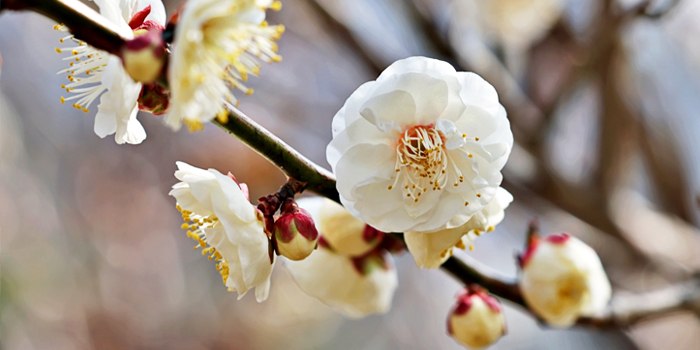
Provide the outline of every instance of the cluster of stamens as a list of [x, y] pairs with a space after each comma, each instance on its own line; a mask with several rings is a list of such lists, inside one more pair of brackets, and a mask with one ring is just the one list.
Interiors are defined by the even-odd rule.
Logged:
[[[109, 55], [88, 45], [81, 40], [75, 39], [73, 34], [59, 39], [60, 43], [65, 43], [66, 41], [73, 42], [76, 46], [65, 48], [56, 48], [56, 53], [71, 52], [70, 56], [63, 58], [64, 61], [69, 61], [69, 67], [58, 72], [58, 74], [68, 73], [67, 78], [71, 83], [60, 85], [66, 92], [76, 94], [67, 98], [61, 96], [61, 103], [72, 100], [78, 100], [72, 106], [86, 113], [89, 112], [88, 106], [106, 89], [101, 83], [101, 77], [109, 59]], [[67, 32], [67, 28], [63, 25], [54, 25], [54, 30]], [[95, 84], [86, 87], [80, 88], [79, 87], [88, 84]]]
[[182, 224], [181, 228], [187, 230], [186, 235], [194, 240], [199, 244], [194, 246], [194, 250], [202, 248], [202, 255], [208, 256], [208, 259], [216, 261], [216, 267], [222, 277], [224, 284], [226, 284], [226, 281], [229, 275], [229, 268], [228, 263], [214, 247], [208, 246], [205, 240], [205, 234], [203, 230], [216, 226], [219, 222], [217, 217], [213, 214], [205, 217], [183, 209], [178, 205], [175, 207], [181, 212], [184, 223]]
[[[276, 42], [286, 28], [282, 25], [270, 26], [265, 22], [259, 25], [245, 24], [241, 24], [229, 34], [228, 39], [222, 46], [230, 48], [224, 56], [228, 64], [224, 70], [222, 76], [223, 79], [230, 87], [241, 91], [248, 95], [254, 93], [253, 89], [248, 87], [243, 83], [247, 81], [249, 75], [259, 76], [261, 67], [260, 60], [266, 63], [279, 62], [282, 58], [278, 53], [278, 46]], [[230, 93], [227, 97], [228, 101], [237, 106], [238, 102], [234, 95]]]
[[[464, 182], [464, 175], [454, 162], [449, 159], [444, 144], [444, 134], [430, 125], [410, 128], [405, 131], [396, 148], [397, 154], [395, 168], [396, 175], [393, 184], [388, 187], [389, 191], [395, 188], [402, 177], [402, 185], [407, 197], [414, 197], [414, 202], [418, 202], [421, 196], [430, 189], [437, 191], [443, 190], [450, 180], [454, 181], [453, 186], [457, 187]], [[458, 148], [457, 152], [465, 152], [470, 159], [474, 156], [462, 148]], [[467, 135], [463, 133], [462, 137], [467, 141]], [[475, 137], [474, 142], [479, 140]]]

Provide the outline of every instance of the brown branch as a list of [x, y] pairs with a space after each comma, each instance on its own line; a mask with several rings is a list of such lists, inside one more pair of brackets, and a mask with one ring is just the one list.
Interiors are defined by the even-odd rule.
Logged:
[[119, 34], [120, 30], [117, 26], [78, 0], [2, 0], [0, 3], [0, 13], [6, 10], [20, 11], [27, 10], [36, 12], [67, 26], [77, 39], [83, 40], [95, 48], [103, 50], [118, 56], [125, 42], [123, 36]]
[[306, 189], [333, 200], [339, 203], [339, 196], [335, 186], [335, 179], [332, 173], [314, 163], [289, 146], [276, 136], [245, 115], [230, 104], [225, 104], [230, 113], [227, 123], [223, 124], [214, 119], [213, 123], [239, 139], [283, 171], [288, 177], [307, 182]]

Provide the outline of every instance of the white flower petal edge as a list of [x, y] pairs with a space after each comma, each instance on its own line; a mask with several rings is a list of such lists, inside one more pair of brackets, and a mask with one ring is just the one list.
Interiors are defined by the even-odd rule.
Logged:
[[334, 117], [332, 123], [333, 139], [327, 148], [327, 158], [336, 175], [341, 201], [347, 210], [362, 221], [384, 232], [431, 231], [462, 226], [492, 200], [502, 180], [501, 170], [511, 151], [513, 138], [505, 110], [500, 104], [495, 89], [476, 74], [455, 71], [452, 66], [442, 61], [421, 57], [412, 57], [392, 63], [376, 80], [364, 84], [354, 92]]
[[499, 187], [494, 198], [486, 207], [476, 214], [463, 226], [429, 233], [408, 231], [404, 233], [405, 242], [417, 265], [421, 268], [437, 269], [453, 254], [454, 247], [462, 249], [468, 247], [472, 248], [472, 241], [484, 233], [492, 231], [504, 218], [506, 209], [513, 200], [512, 195], [506, 190]]
[[575, 237], [564, 235], [552, 235], [539, 240], [522, 259], [522, 272], [520, 282], [520, 289], [528, 306], [550, 325], [560, 327], [568, 327], [575, 323], [579, 317], [596, 315], [604, 310], [611, 297], [612, 288], [598, 256], [593, 249]]
[[[74, 42], [77, 46], [66, 48], [56, 48], [57, 52], [69, 51], [72, 55], [63, 59], [70, 61], [70, 67], [58, 73], [67, 73], [70, 83], [62, 85], [66, 92], [75, 94], [67, 98], [62, 97], [61, 102], [77, 100], [72, 106], [87, 113], [92, 102], [101, 96], [95, 120], [94, 131], [101, 138], [114, 133], [116, 143], [140, 144], [146, 137], [145, 131], [136, 118], [138, 110], [138, 99], [142, 85], [133, 81], [124, 70], [120, 58], [96, 49], [70, 35], [59, 40], [63, 43], [67, 40]], [[100, 13], [120, 29], [120, 34], [131, 40], [134, 35], [128, 23], [137, 12], [150, 5], [152, 11], [146, 19], [155, 21], [161, 25], [165, 25], [165, 10], [161, 0], [96, 0], [95, 2], [100, 9]], [[69, 30], [64, 26], [58, 25], [54, 29], [64, 31]]]
[[279, 2], [265, 2], [257, 3], [253, 0], [190, 0], [185, 4], [178, 21], [168, 71], [172, 100], [166, 123], [175, 130], [179, 130], [183, 121], [192, 132], [201, 129], [202, 123], [211, 120], [222, 112], [224, 100], [237, 105], [237, 100], [230, 90], [234, 88], [250, 94], [254, 91], [243, 84], [247, 79], [248, 74], [258, 76], [260, 68], [259, 60], [269, 63], [281, 60], [280, 56], [276, 54], [277, 46], [275, 42], [284, 30], [284, 26], [268, 26], [265, 21], [265, 10], [269, 7], [274, 9], [279, 8]]
[[397, 273], [392, 258], [388, 253], [384, 253], [383, 260], [387, 265], [383, 267], [377, 266], [362, 274], [349, 257], [334, 253], [328, 249], [320, 247], [304, 260], [300, 261], [286, 261], [285, 265], [293, 278], [301, 289], [305, 292], [350, 318], [360, 318], [371, 314], [384, 313], [390, 309], [394, 293], [398, 283]]
[[175, 184], [169, 194], [175, 197], [184, 220], [183, 228], [191, 229], [186, 233], [200, 244], [196, 248], [203, 248], [203, 252], [217, 261], [217, 268], [221, 273], [224, 284], [232, 291], [237, 291], [239, 300], [252, 288], [256, 288], [255, 295], [258, 302], [266, 300], [269, 293], [270, 277], [275, 263], [270, 261], [268, 236], [265, 232], [262, 214], [251, 204], [234, 180], [213, 169], [206, 170], [197, 168], [182, 162], [177, 162], [178, 170], [174, 174], [181, 182]]

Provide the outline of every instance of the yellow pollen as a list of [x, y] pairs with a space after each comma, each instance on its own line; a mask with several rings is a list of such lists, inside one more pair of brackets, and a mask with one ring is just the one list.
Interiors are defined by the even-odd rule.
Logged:
[[55, 50], [57, 53], [62, 53], [62, 50], [60, 48], [56, 47]]
[[62, 104], [65, 104], [65, 99], [62, 95], [60, 99], [60, 100]]
[[187, 229], [189, 228], [189, 224], [185, 223], [184, 222], [181, 226], [182, 229]]
[[468, 206], [469, 204], [469, 202], [467, 201], [465, 201], [465, 206]]
[[479, 137], [475, 137], [475, 141], [479, 141]]
[[388, 190], [390, 190], [394, 187], [390, 185], [389, 185], [388, 188]]
[[72, 55], [78, 55], [78, 51], [76, 50], [72, 50]]
[[64, 39], [62, 38], [58, 40], [61, 42], [59, 43], [64, 43]]
[[479, 194], [478, 192], [476, 196], [480, 198], [481, 196], [480, 192]]
[[487, 228], [487, 232], [490, 232], [495, 230], [495, 227], [494, 226], [490, 226]]
[[464, 249], [462, 250], [466, 249], [466, 247], [463, 241], [461, 240], [460, 240], [455, 244], [455, 248], [456, 247], [460, 249]]
[[462, 135], [463, 138], [466, 138], [467, 136], [466, 132], [465, 134], [464, 132]]
[[282, 9], [282, 3], [279, 1], [273, 1], [271, 5], [270, 4], [270, 9], [274, 11], [278, 11]]
[[470, 244], [469, 249], [470, 251], [474, 251], [474, 245], [472, 244]]
[[473, 155], [471, 154], [468, 155], [469, 158], [473, 158]]
[[89, 111], [89, 109], [85, 108], [81, 108], [81, 109], [84, 113], [88, 113]]

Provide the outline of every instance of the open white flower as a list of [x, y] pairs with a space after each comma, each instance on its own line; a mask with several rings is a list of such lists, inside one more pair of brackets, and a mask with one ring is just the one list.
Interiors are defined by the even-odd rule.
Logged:
[[244, 85], [249, 74], [257, 76], [261, 67], [259, 61], [270, 62], [282, 60], [278, 54], [276, 41], [284, 30], [283, 26], [268, 26], [265, 20], [265, 12], [267, 8], [280, 9], [280, 2], [245, 0], [190, 0], [184, 6], [178, 20], [168, 71], [172, 99], [171, 110], [165, 121], [174, 129], [178, 131], [184, 121], [192, 132], [201, 129], [203, 122], [211, 120], [216, 116], [226, 119], [226, 115], [223, 111], [223, 102], [238, 103], [230, 89], [237, 89], [249, 95], [254, 91]]
[[505, 333], [506, 329], [505, 318], [503, 314], [501, 305], [496, 298], [490, 295], [484, 290], [477, 286], [474, 286], [462, 292], [458, 297], [457, 303], [451, 312], [448, 318], [448, 331], [453, 338], [472, 349], [477, 349], [485, 347], [491, 344], [497, 340]]
[[435, 269], [440, 267], [453, 253], [455, 247], [462, 249], [468, 247], [473, 248], [472, 241], [483, 233], [493, 231], [496, 225], [504, 219], [506, 209], [513, 200], [512, 195], [506, 190], [499, 187], [493, 200], [480, 211], [473, 216], [467, 223], [460, 227], [427, 233], [409, 231], [404, 233], [405, 242], [419, 267]]
[[413, 57], [392, 63], [376, 80], [364, 84], [354, 92], [335, 116], [332, 123], [333, 139], [327, 149], [327, 158], [337, 177], [337, 187], [344, 207], [362, 221], [384, 232], [431, 231], [462, 226], [493, 199], [502, 180], [501, 170], [511, 151], [513, 138], [505, 110], [500, 104], [495, 89], [475, 73], [457, 72], [448, 63], [423, 57]]
[[336, 253], [319, 243], [319, 248], [303, 261], [286, 261], [287, 269], [301, 289], [306, 293], [314, 297], [348, 317], [359, 318], [372, 314], [387, 312], [390, 308], [394, 292], [398, 284], [397, 272], [392, 259], [389, 253], [377, 251], [363, 257], [353, 258]]
[[519, 285], [524, 298], [528, 306], [550, 325], [561, 327], [571, 326], [581, 316], [592, 316], [603, 311], [611, 297], [611, 286], [598, 256], [593, 249], [578, 239], [566, 234], [561, 234], [533, 240], [524, 254], [520, 258], [522, 273]]
[[274, 263], [274, 256], [270, 252], [270, 243], [266, 233], [263, 216], [249, 201], [246, 194], [232, 178], [212, 169], [207, 170], [196, 168], [182, 162], [176, 162], [179, 169], [174, 175], [182, 182], [175, 184], [169, 195], [176, 197], [178, 209], [182, 212], [184, 222], [183, 229], [189, 229], [188, 236], [199, 242], [195, 248], [203, 248], [203, 254], [209, 254], [211, 259], [215, 259], [225, 285], [232, 291], [237, 291], [239, 299], [243, 297], [249, 289], [255, 288], [256, 301], [260, 302], [267, 299], [270, 285], [270, 277]]
[[[101, 138], [115, 133], [115, 142], [120, 143], [140, 144], [146, 137], [145, 131], [136, 117], [138, 110], [138, 100], [142, 85], [134, 81], [125, 71], [119, 57], [97, 49], [70, 35], [61, 39], [61, 43], [68, 41], [74, 42], [77, 46], [65, 48], [56, 48], [57, 53], [70, 52], [71, 56], [64, 58], [71, 65], [57, 74], [67, 73], [70, 83], [62, 85], [66, 92], [74, 94], [67, 98], [61, 96], [61, 102], [77, 100], [72, 106], [87, 113], [92, 102], [101, 96], [95, 120], [94, 131]], [[119, 34], [129, 40], [135, 36], [129, 22], [140, 11], [150, 7], [150, 12], [145, 20], [153, 21], [161, 25], [165, 25], [165, 10], [161, 0], [95, 0], [101, 14], [119, 29]], [[55, 25], [54, 30], [69, 31], [64, 25]]]

